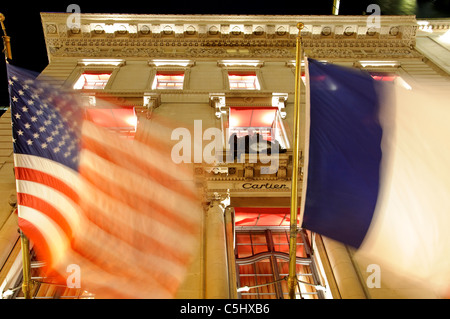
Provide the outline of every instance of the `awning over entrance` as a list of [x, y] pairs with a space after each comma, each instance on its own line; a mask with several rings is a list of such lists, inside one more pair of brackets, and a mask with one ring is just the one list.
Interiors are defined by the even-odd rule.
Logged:
[[262, 226], [266, 227], [275, 226], [290, 226], [290, 208], [283, 207], [277, 208], [271, 208], [265, 207], [261, 208], [249, 207], [235, 207], [235, 226]]
[[230, 127], [265, 127], [269, 128], [273, 126], [277, 109], [276, 107], [230, 107], [229, 116], [229, 121]]
[[92, 121], [98, 125], [117, 132], [126, 137], [131, 138], [133, 137], [136, 131], [137, 121], [137, 117], [134, 108], [95, 108], [91, 109], [87, 109], [86, 114], [87, 119]]

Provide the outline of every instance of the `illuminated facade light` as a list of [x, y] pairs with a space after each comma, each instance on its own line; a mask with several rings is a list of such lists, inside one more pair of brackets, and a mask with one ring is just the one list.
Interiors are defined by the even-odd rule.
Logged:
[[82, 66], [90, 66], [94, 65], [99, 66], [103, 65], [114, 66], [120, 66], [124, 64], [124, 60], [120, 59], [83, 59], [77, 63]]
[[400, 65], [401, 64], [397, 61], [386, 61], [378, 60], [380, 61], [375, 60], [371, 61], [370, 60], [366, 60], [364, 61], [359, 61], [359, 63], [363, 68], [368, 67], [399, 67]]

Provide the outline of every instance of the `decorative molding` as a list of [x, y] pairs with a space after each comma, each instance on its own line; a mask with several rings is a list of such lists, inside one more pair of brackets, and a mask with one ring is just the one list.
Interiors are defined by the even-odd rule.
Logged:
[[[381, 16], [381, 27], [377, 29], [367, 29], [367, 16], [282, 16], [208, 15], [140, 15], [118, 14], [81, 14], [81, 24], [79, 29], [69, 29], [66, 24], [68, 13], [41, 13], [47, 49], [50, 59], [56, 57], [113, 58], [204, 58], [226, 59], [231, 58], [295, 58], [295, 43], [298, 32], [296, 25], [301, 20], [305, 25], [302, 34], [303, 44], [311, 57], [320, 57], [328, 54], [339, 58], [358, 57], [367, 53], [380, 54], [384, 56], [404, 56], [409, 57], [414, 55], [415, 36], [418, 26], [414, 16]], [[387, 48], [381, 51], [374, 49]]]

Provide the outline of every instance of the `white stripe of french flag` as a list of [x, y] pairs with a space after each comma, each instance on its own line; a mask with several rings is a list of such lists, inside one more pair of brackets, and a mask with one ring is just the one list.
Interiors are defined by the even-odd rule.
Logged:
[[307, 144], [307, 174], [304, 190], [304, 227], [357, 248], [357, 254], [367, 257], [390, 271], [420, 281], [441, 296], [449, 295], [450, 278], [450, 149], [447, 145], [450, 138], [450, 112], [448, 91], [444, 92], [425, 86], [415, 87], [411, 90], [396, 84], [380, 84], [363, 71], [322, 63], [308, 59], [309, 83], [307, 94], [309, 98]]

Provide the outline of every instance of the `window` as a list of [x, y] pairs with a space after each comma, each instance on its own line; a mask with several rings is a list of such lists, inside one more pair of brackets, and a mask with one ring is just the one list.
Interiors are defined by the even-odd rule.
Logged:
[[395, 80], [396, 80], [397, 76], [396, 74], [383, 73], [377, 72], [370, 72], [370, 74], [372, 77], [374, 79], [378, 81], [386, 81], [391, 82]]
[[183, 89], [184, 77], [184, 72], [176, 71], [175, 72], [169, 71], [158, 71], [156, 74], [155, 79], [153, 83], [152, 89], [179, 89], [179, 90]]
[[278, 153], [286, 153], [287, 146], [283, 124], [277, 107], [230, 107], [229, 112], [228, 133], [229, 145], [234, 157], [240, 158], [240, 154], [245, 153], [256, 153], [262, 151], [271, 154], [275, 148]]
[[133, 139], [135, 135], [137, 126], [137, 119], [136, 112], [134, 107], [119, 107], [115, 108], [88, 108], [86, 111], [85, 118], [89, 120], [100, 126], [104, 127], [119, 134], [120, 137], [129, 139]]
[[104, 89], [109, 80], [111, 76], [111, 73], [83, 73], [79, 78], [75, 84], [73, 88], [76, 89], [84, 89], [88, 90], [97, 89]]
[[[289, 291], [286, 278], [289, 274], [289, 257], [290, 217], [290, 208], [262, 208], [234, 207], [234, 223], [235, 235], [234, 252], [236, 264], [236, 276], [238, 291], [238, 297], [244, 299], [277, 299], [288, 298]], [[322, 290], [315, 287], [320, 285], [320, 273], [312, 257], [312, 250], [310, 245], [311, 233], [306, 230], [300, 230], [297, 234], [296, 266], [298, 279], [296, 298], [315, 299], [326, 297]]]
[[374, 80], [378, 81], [387, 82], [391, 82], [397, 85], [399, 85], [409, 90], [413, 89], [411, 87], [402, 77], [397, 74], [388, 72], [374, 72], [370, 71], [369, 73]]
[[[237, 276], [237, 284], [240, 298], [245, 299], [281, 299], [288, 298], [289, 291], [286, 278], [289, 274], [289, 229], [279, 229], [245, 230], [245, 228], [240, 228], [236, 233], [236, 239], [235, 252]], [[322, 298], [322, 294], [316, 290], [315, 286], [319, 283], [317, 277], [314, 264], [310, 258], [309, 247], [306, 239], [307, 233], [303, 231], [298, 233], [297, 242], [297, 260], [296, 270], [299, 281], [296, 288], [296, 298], [313, 299]]]
[[260, 90], [260, 85], [257, 77], [256, 72], [244, 72], [234, 71], [232, 72], [228, 72], [229, 86], [231, 90]]

